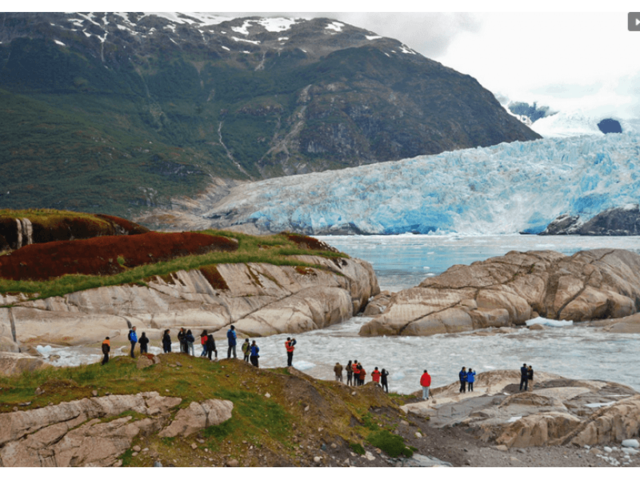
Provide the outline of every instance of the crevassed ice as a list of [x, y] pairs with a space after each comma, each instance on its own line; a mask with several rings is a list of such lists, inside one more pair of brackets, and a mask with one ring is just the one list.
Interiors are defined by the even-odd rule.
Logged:
[[599, 136], [545, 139], [528, 142], [503, 143], [492, 147], [468, 149], [409, 159], [340, 170], [271, 179], [234, 188], [228, 198], [204, 213], [206, 217], [235, 211], [234, 223], [255, 223], [272, 231], [299, 229], [309, 233], [326, 233], [351, 225], [368, 234], [398, 234], [408, 232], [420, 233], [507, 234], [521, 232], [538, 233], [560, 214], [579, 214], [586, 220], [606, 209], [637, 202], [640, 195], [640, 134], [624, 133]]

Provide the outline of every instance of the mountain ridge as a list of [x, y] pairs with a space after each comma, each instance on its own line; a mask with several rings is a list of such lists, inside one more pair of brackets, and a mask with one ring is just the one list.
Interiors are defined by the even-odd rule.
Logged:
[[[122, 214], [171, 204], [171, 197], [200, 193], [212, 179], [254, 180], [376, 163], [464, 148], [535, 139], [540, 137], [504, 110], [492, 94], [472, 78], [426, 58], [400, 42], [326, 17], [309, 20], [253, 17], [224, 20], [215, 15], [82, 13], [0, 13], [0, 94], [3, 98], [1, 132], [6, 139], [0, 187], [0, 201], [10, 208], [48, 207]], [[31, 194], [34, 189], [42, 193], [35, 200]], [[23, 169], [11, 168], [19, 162]]]

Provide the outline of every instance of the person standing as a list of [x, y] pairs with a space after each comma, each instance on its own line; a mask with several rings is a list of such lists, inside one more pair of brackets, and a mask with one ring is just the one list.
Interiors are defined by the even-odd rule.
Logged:
[[250, 352], [250, 348], [251, 346], [249, 342], [249, 341], [248, 337], [243, 344], [242, 346], [242, 350], [244, 357], [244, 361], [248, 363], [249, 362]]
[[359, 372], [360, 386], [363, 386], [365, 383], [366, 376], [366, 372], [365, 370], [359, 362], [358, 366]]
[[380, 386], [380, 382], [381, 374], [377, 367], [375, 367], [374, 370], [371, 375], [372, 375], [372, 379], [374, 383], [378, 386]]
[[467, 374], [466, 368], [463, 366], [461, 371], [459, 372], [460, 388], [459, 392], [464, 394], [466, 390]]
[[383, 368], [381, 372], [381, 385], [383, 389], [384, 389], [386, 393], [389, 393], [388, 388], [388, 380], [389, 372], [385, 369]]
[[289, 337], [288, 337], [286, 341], [285, 342], [285, 346], [287, 354], [287, 366], [291, 368], [292, 364], [293, 356], [296, 342], [295, 338], [293, 339]]
[[101, 346], [103, 355], [104, 355], [101, 365], [105, 365], [109, 360], [110, 346], [110, 337], [106, 337]]
[[214, 338], [212, 334], [208, 334], [207, 338], [206, 345], [207, 356], [209, 360], [212, 360], [212, 355], [215, 351], [215, 359], [217, 360], [218, 356]]
[[520, 370], [521, 372], [521, 376], [520, 389], [518, 390], [522, 391], [524, 386], [524, 391], [527, 391], [528, 387], [528, 372], [527, 365], [525, 364], [524, 363]]
[[235, 330], [235, 326], [234, 328], [233, 324], [227, 332], [228, 346], [228, 354], [227, 359], [231, 358], [231, 354], [233, 351], [233, 357], [237, 359], [236, 352], [236, 346], [237, 336]]
[[140, 354], [147, 354], [148, 352], [148, 346], [149, 340], [145, 332], [142, 332], [141, 336], [138, 343], [140, 344]]
[[353, 365], [352, 363], [353, 382], [353, 386], [359, 386], [359, 373], [360, 375], [359, 365], [357, 360], [354, 360]]
[[427, 370], [425, 368], [423, 375], [421, 376], [420, 383], [421, 386], [423, 391], [423, 400], [428, 400], [429, 398], [429, 391], [431, 383], [431, 376], [429, 375]]
[[259, 348], [256, 343], [256, 341], [253, 341], [251, 345], [251, 351], [250, 360], [252, 365], [259, 368]]
[[134, 351], [135, 346], [138, 341], [137, 335], [136, 332], [136, 328], [134, 325], [130, 330], [128, 336], [128, 338], [131, 344], [131, 349], [130, 354], [131, 358], [135, 358]]
[[177, 336], [180, 344], [180, 352], [183, 353], [187, 353], [186, 334], [185, 328], [181, 328]]
[[207, 356], [207, 351], [208, 331], [204, 329], [200, 336], [201, 338], [201, 343], [202, 351], [200, 356], [203, 357]]
[[352, 362], [350, 359], [347, 364], [345, 369], [346, 369], [347, 380], [346, 385], [349, 386], [353, 386], [353, 375]]
[[162, 340], [163, 350], [164, 353], [171, 353], [171, 345], [170, 330], [166, 329], [163, 334]]
[[470, 367], [467, 373], [467, 390], [472, 393], [474, 384], [475, 378], [475, 373]]
[[335, 380], [339, 382], [342, 382], [343, 380], [342, 373], [343, 369], [342, 365], [338, 362], [337, 361], [335, 367], [334, 365]]
[[528, 383], [531, 389], [533, 389], [533, 381], [534, 371], [531, 365], [529, 365], [527, 372], [528, 379]]
[[192, 356], [195, 356], [194, 344], [195, 340], [191, 330], [188, 330], [185, 337], [186, 342], [187, 346], [187, 353]]

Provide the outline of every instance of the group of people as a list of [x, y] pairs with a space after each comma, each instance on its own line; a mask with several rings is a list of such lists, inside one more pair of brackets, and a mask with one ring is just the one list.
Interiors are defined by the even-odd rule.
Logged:
[[[245, 362], [250, 363], [254, 366], [259, 368], [259, 353], [260, 349], [257, 345], [255, 340], [250, 343], [248, 337], [242, 345], [242, 350]], [[233, 358], [237, 358], [236, 352], [237, 340], [237, 334], [233, 325], [232, 325], [227, 332], [228, 347], [227, 358], [230, 359], [233, 353]]]
[[[358, 360], [353, 361], [349, 360], [345, 368], [338, 361], [334, 367], [335, 380], [339, 382], [343, 382], [343, 370], [346, 370], [347, 381], [345, 385], [356, 386], [364, 385], [366, 378], [366, 372], [364, 368]], [[380, 370], [376, 366], [371, 374], [373, 382], [382, 388], [388, 393], [388, 380], [389, 372], [385, 369]]]
[[520, 391], [527, 391], [530, 383], [531, 388], [533, 388], [533, 377], [534, 373], [533, 369], [531, 365], [527, 366], [525, 362], [521, 368], [520, 367], [521, 374]]
[[465, 393], [465, 391], [472, 392], [475, 381], [476, 372], [470, 368], [468, 370], [463, 366], [459, 373], [460, 389], [460, 393]]

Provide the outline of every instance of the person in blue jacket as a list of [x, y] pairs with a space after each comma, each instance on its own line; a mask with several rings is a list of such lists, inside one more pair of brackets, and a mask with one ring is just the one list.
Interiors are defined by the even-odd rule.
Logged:
[[134, 325], [129, 332], [128, 337], [129, 340], [131, 344], [131, 350], [130, 354], [131, 358], [135, 358], [134, 351], [135, 346], [138, 341], [137, 335], [136, 332], [136, 328]]
[[468, 375], [465, 367], [463, 366], [461, 371], [459, 372], [460, 388], [459, 392], [463, 394], [466, 390], [467, 376]]
[[193, 335], [191, 330], [189, 329], [186, 334], [185, 338], [187, 345], [187, 353], [192, 356], [195, 356], [194, 345], [195, 340], [194, 335]]
[[233, 357], [237, 359], [236, 352], [236, 344], [237, 336], [235, 330], [235, 326], [234, 328], [233, 324], [227, 332], [228, 344], [228, 357], [226, 358], [231, 358], [231, 354], [233, 351]]
[[259, 348], [256, 343], [257, 342], [253, 341], [251, 347], [251, 351], [250, 360], [252, 365], [259, 368], [259, 360], [258, 362], [259, 354]]
[[474, 384], [475, 378], [476, 373], [470, 367], [467, 373], [467, 391], [472, 392]]

